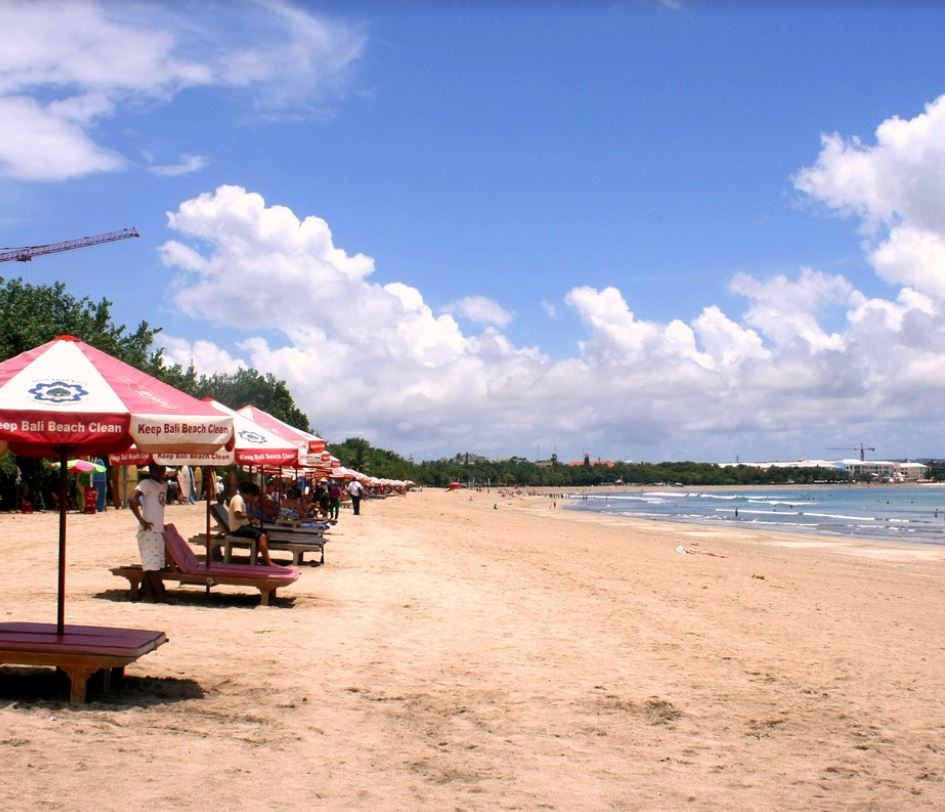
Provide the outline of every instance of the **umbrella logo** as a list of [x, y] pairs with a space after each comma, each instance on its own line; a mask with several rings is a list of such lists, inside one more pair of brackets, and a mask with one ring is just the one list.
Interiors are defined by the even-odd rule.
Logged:
[[238, 432], [239, 436], [249, 443], [259, 444], [263, 444], [267, 441], [265, 437], [251, 430], [242, 430]]
[[49, 382], [40, 382], [28, 391], [38, 401], [56, 403], [77, 402], [90, 393], [79, 384], [69, 383], [60, 380]]

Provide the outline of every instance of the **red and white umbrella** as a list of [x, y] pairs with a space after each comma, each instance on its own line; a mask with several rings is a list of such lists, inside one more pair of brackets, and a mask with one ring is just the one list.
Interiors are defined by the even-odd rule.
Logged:
[[233, 418], [153, 377], [71, 336], [62, 336], [52, 341], [0, 363], [0, 453], [8, 448], [23, 457], [60, 457], [64, 448], [92, 456], [125, 450], [134, 442], [142, 452], [212, 452], [229, 442], [233, 434]]
[[64, 615], [67, 458], [73, 454], [100, 455], [123, 451], [134, 443], [144, 453], [211, 453], [233, 440], [233, 419], [207, 404], [69, 335], [61, 337], [0, 363], [0, 453], [8, 449], [24, 457], [57, 457], [61, 462], [60, 481], [59, 574], [57, 632], [63, 634]]
[[[294, 441], [296, 445], [302, 445], [302, 456], [309, 454], [318, 454], [324, 451], [327, 443], [321, 438], [311, 433], [295, 428], [253, 405], [249, 404], [236, 411], [244, 415], [260, 426], [287, 440]], [[301, 464], [308, 464], [300, 457]]]
[[294, 466], [298, 464], [300, 447], [297, 440], [287, 439], [256, 422], [244, 412], [233, 410], [213, 399], [206, 399], [215, 409], [233, 418], [235, 437], [234, 451], [236, 464], [262, 466]]

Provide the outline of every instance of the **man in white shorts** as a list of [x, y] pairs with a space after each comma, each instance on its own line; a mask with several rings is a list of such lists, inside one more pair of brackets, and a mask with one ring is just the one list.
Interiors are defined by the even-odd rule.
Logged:
[[159, 573], [165, 566], [164, 525], [164, 517], [167, 489], [164, 466], [154, 463], [150, 463], [148, 477], [139, 480], [129, 504], [132, 511], [139, 523], [137, 538], [142, 564], [143, 574], [142, 585], [144, 600], [148, 602], [171, 602], [167, 596], [164, 585]]

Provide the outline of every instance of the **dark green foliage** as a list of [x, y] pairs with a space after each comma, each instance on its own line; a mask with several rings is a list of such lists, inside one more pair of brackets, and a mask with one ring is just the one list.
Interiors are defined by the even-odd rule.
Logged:
[[850, 481], [847, 473], [834, 469], [812, 468], [777, 468], [761, 469], [747, 466], [723, 467], [710, 463], [684, 462], [594, 464], [586, 462], [576, 466], [560, 465], [540, 466], [518, 457], [504, 461], [478, 462], [466, 465], [456, 459], [419, 463], [413, 479], [421, 484], [445, 488], [452, 480], [477, 485], [506, 486], [542, 486], [581, 487], [612, 484], [647, 485], [680, 483], [689, 486], [804, 483]]
[[94, 303], [88, 296], [78, 299], [66, 292], [64, 284], [32, 285], [20, 279], [4, 280], [0, 277], [0, 361], [41, 345], [63, 334], [73, 335], [89, 344], [134, 366], [149, 371], [160, 360], [160, 354], [149, 350], [154, 338], [160, 330], [152, 328], [142, 321], [133, 333], [127, 333], [125, 325], [114, 325], [111, 319], [111, 302], [105, 299]]
[[359, 437], [352, 437], [339, 444], [331, 444], [327, 449], [341, 461], [342, 465], [375, 477], [402, 480], [415, 480], [416, 466], [396, 453], [388, 450], [372, 447], [368, 441]]
[[277, 379], [270, 373], [264, 375], [253, 369], [241, 369], [233, 374], [215, 374], [209, 377], [202, 377], [195, 383], [194, 394], [199, 397], [212, 397], [230, 408], [237, 409], [250, 403], [289, 424], [304, 431], [310, 431], [308, 417], [296, 406], [285, 382]]

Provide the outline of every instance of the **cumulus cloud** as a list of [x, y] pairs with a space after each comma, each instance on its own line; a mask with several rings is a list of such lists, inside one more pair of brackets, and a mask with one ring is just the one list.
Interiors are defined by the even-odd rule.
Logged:
[[444, 313], [457, 316], [478, 324], [506, 327], [512, 320], [513, 316], [498, 303], [490, 298], [479, 296], [467, 296], [455, 302], [446, 305], [440, 310]]
[[[359, 57], [365, 42], [360, 31], [331, 23], [287, 2], [267, 0], [226, 4], [224, 16], [216, 3], [198, 4], [185, 8], [154, 2], [130, 4], [109, 0], [14, 0], [0, 4], [0, 28], [4, 33], [4, 46], [0, 51], [0, 116], [18, 125], [0, 128], [0, 174], [29, 181], [58, 180], [123, 169], [128, 163], [110, 147], [96, 141], [93, 128], [116, 113], [144, 101], [154, 104], [170, 103], [177, 94], [189, 88], [229, 88], [241, 90], [265, 115], [283, 115], [289, 108], [293, 117], [317, 111], [326, 98], [342, 89], [348, 67]], [[163, 173], [170, 175], [194, 171], [201, 159], [191, 156]]]
[[[735, 438], [788, 458], [799, 453], [821, 455], [851, 423], [905, 441], [912, 424], [939, 420], [940, 396], [937, 381], [945, 380], [945, 324], [941, 297], [931, 284], [903, 285], [894, 300], [867, 296], [846, 278], [809, 268], [765, 279], [742, 273], [731, 280], [730, 291], [742, 304], [739, 313], [708, 304], [693, 321], [645, 319], [618, 287], [575, 286], [564, 300], [586, 332], [571, 357], [551, 358], [536, 347], [519, 347], [501, 332], [509, 314], [488, 298], [469, 296], [436, 315], [415, 286], [374, 281], [374, 259], [336, 245], [327, 222], [315, 216], [301, 216], [238, 186], [224, 186], [186, 201], [167, 217], [177, 236], [162, 247], [162, 260], [177, 273], [173, 300], [183, 312], [244, 333], [236, 356], [211, 345], [174, 341], [167, 354], [176, 360], [197, 359], [200, 371], [231, 370], [242, 362], [286, 380], [299, 404], [331, 439], [360, 433], [383, 445], [423, 457], [467, 449], [504, 455], [551, 442], [620, 449], [620, 456], [670, 456], [694, 453], [703, 458], [729, 459], [740, 451]], [[466, 333], [457, 318], [485, 327], [477, 334]]]
[[893, 284], [908, 286], [941, 300], [945, 294], [945, 276], [942, 271], [945, 254], [945, 154], [945, 95], [926, 105], [924, 112], [910, 119], [891, 117], [877, 126], [874, 144], [866, 144], [859, 136], [845, 137], [837, 133], [823, 136], [821, 152], [815, 164], [800, 171], [795, 178], [795, 186], [811, 198], [844, 216], [858, 218], [863, 230], [870, 260], [880, 277]]

